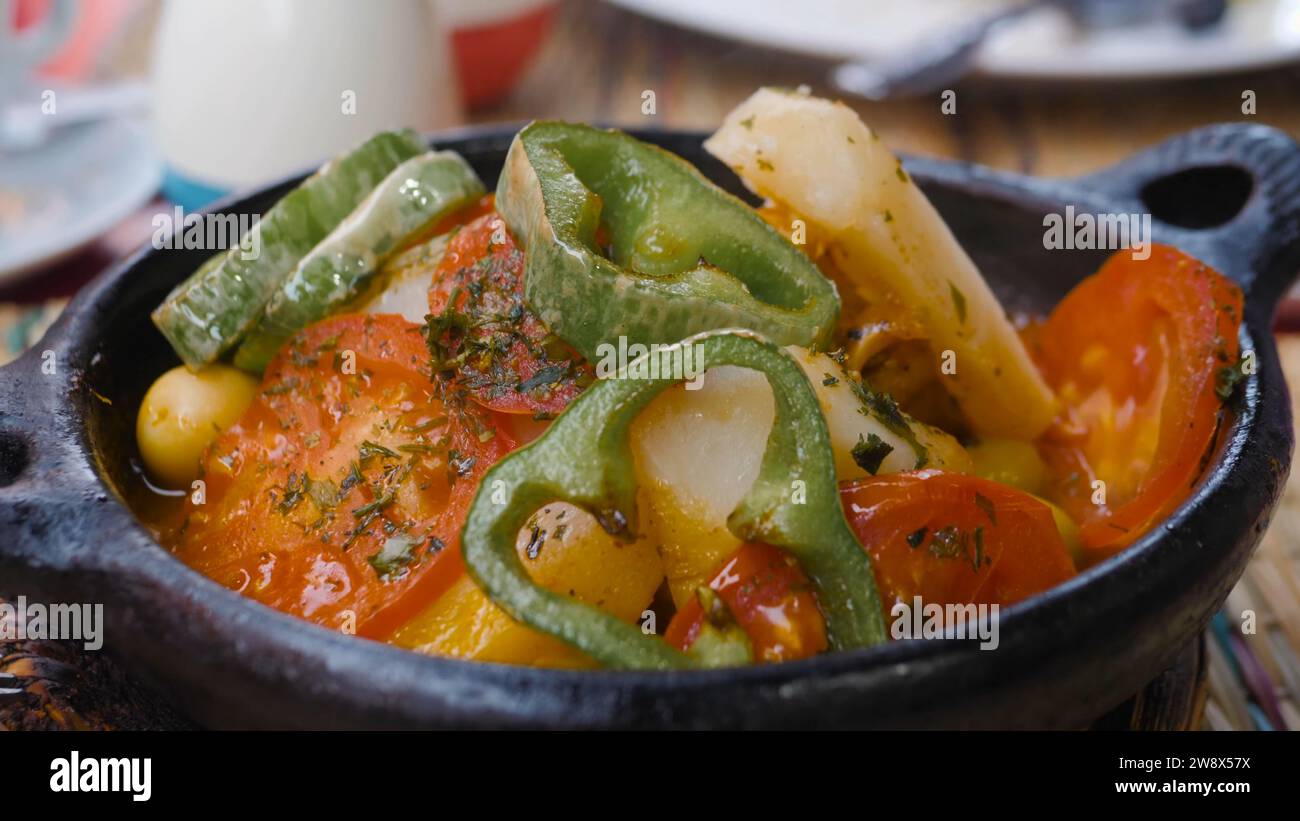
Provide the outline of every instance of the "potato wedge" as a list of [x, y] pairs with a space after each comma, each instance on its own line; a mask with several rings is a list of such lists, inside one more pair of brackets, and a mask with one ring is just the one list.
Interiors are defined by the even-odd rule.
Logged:
[[[726, 365], [706, 372], [700, 390], [686, 390], [684, 385], [673, 386], [657, 397], [633, 423], [630, 433], [648, 538], [658, 544], [671, 593], [679, 607], [740, 542], [726, 527], [726, 521], [757, 477], [774, 416], [774, 400], [765, 376], [755, 371]], [[786, 348], [805, 370], [822, 406], [835, 455], [837, 479], [842, 482], [870, 474], [852, 455], [858, 443], [879, 440], [877, 456], [884, 454], [874, 473], [884, 473], [911, 469], [921, 466], [971, 473], [974, 464], [954, 437], [900, 413], [904, 428], [880, 419], [880, 408], [868, 407], [842, 367], [833, 358], [793, 346]]]
[[1056, 402], [990, 288], [932, 205], [904, 170], [899, 160], [848, 106], [796, 92], [761, 89], [732, 111], [704, 147], [735, 170], [750, 188], [801, 217], [832, 243], [836, 266], [867, 289], [877, 293], [882, 283], [924, 326], [936, 356], [952, 350], [956, 371], [941, 378], [978, 434], [1032, 439], [1045, 429], [1056, 413]]

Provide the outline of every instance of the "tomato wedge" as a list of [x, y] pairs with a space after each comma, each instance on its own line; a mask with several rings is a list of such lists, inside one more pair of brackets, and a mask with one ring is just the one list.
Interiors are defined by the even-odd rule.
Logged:
[[466, 512], [484, 471], [513, 448], [513, 439], [496, 426], [496, 415], [454, 398], [443, 398], [428, 369], [429, 356], [420, 328], [397, 315], [342, 315], [320, 321], [299, 333], [268, 366], [260, 393], [238, 423], [217, 438], [204, 464], [205, 499], [187, 501], [184, 523], [164, 541], [178, 557], [221, 583], [270, 606], [320, 624], [374, 638], [386, 636], [442, 593], [463, 572], [458, 537]]
[[[708, 586], [725, 605], [730, 617], [748, 636], [756, 661], [775, 662], [807, 657], [824, 651], [828, 645], [824, 619], [818, 607], [809, 581], [794, 558], [776, 547], [759, 543], [745, 543], [726, 559]], [[698, 593], [675, 615], [665, 633], [665, 641], [684, 651], [695, 642], [706, 620], [706, 614]]]
[[999, 483], [968, 475], [931, 470], [890, 474], [858, 480], [841, 486], [841, 500], [851, 527], [871, 558], [887, 622], [894, 604], [913, 605], [916, 596], [925, 604], [1011, 604], [1063, 582], [1075, 574], [1073, 564], [1048, 506], [1028, 494]]
[[593, 378], [592, 370], [571, 348], [550, 333], [541, 320], [528, 309], [524, 300], [524, 255], [495, 211], [471, 221], [452, 236], [444, 256], [435, 271], [429, 297], [434, 352], [441, 370], [454, 371], [456, 381], [474, 401], [487, 408], [505, 413], [553, 415], [564, 409]]
[[1066, 407], [1061, 417], [1039, 443], [1054, 478], [1052, 496], [1081, 526], [1080, 536], [1089, 562], [1101, 560], [1128, 545], [1176, 508], [1199, 477], [1216, 434], [1223, 393], [1230, 392], [1239, 357], [1238, 331], [1242, 310], [1242, 294], [1235, 284], [1204, 264], [1171, 247], [1156, 245], [1147, 260], [1134, 260], [1126, 250], [1113, 255], [1097, 273], [1076, 286], [1056, 308], [1037, 334], [1036, 354], [1043, 373]]

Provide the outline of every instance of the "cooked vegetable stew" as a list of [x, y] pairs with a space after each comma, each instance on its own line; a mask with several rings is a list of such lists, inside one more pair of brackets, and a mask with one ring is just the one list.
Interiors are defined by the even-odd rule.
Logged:
[[171, 294], [153, 315], [183, 364], [159, 376], [138, 410], [138, 448], [153, 483], [180, 491], [145, 515], [162, 544], [190, 566], [254, 600], [326, 627], [422, 652], [485, 661], [570, 667], [683, 668], [778, 662], [885, 642], [898, 603], [1006, 606], [1030, 597], [1123, 550], [1173, 512], [1197, 481], [1217, 440], [1224, 406], [1240, 378], [1241, 292], [1220, 274], [1173, 248], [1156, 246], [1145, 260], [1121, 250], [1046, 316], [1014, 324], [937, 213], [891, 151], [847, 107], [798, 92], [763, 89], [739, 106], [705, 145], [765, 201], [757, 210], [720, 190], [682, 159], [618, 132], [559, 122], [530, 123], [515, 138], [494, 196], [454, 152], [429, 152], [411, 132], [384, 133], [327, 165], [265, 215], [253, 240], [213, 258]]

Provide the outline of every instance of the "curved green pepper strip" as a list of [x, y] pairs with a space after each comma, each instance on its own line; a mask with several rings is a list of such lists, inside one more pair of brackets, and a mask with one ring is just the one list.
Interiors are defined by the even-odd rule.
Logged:
[[752, 328], [777, 343], [823, 348], [829, 341], [841, 306], [836, 289], [814, 263], [744, 203], [717, 187], [681, 158], [616, 131], [551, 121], [530, 123], [514, 138], [498, 183], [496, 207], [526, 250], [526, 303], [552, 331], [594, 362], [602, 343], [615, 343], [621, 335], [631, 343], [672, 343], [698, 332], [731, 327]]
[[405, 161], [385, 177], [342, 222], [295, 264], [271, 295], [256, 323], [250, 328], [234, 356], [235, 366], [260, 375], [288, 338], [311, 323], [343, 308], [387, 260], [397, 253], [408, 240], [425, 232], [440, 220], [480, 198], [486, 189], [464, 158], [452, 151], [430, 151]]
[[[468, 573], [496, 604], [517, 620], [571, 644], [606, 666], [624, 668], [669, 668], [695, 666], [701, 662], [605, 612], [535, 584], [516, 553], [516, 537], [537, 508], [559, 500], [589, 510], [607, 531], [627, 539], [637, 520], [634, 464], [629, 442], [629, 425], [653, 398], [678, 380], [667, 377], [654, 379], [615, 378], [599, 381], [575, 400], [540, 438], [503, 459], [487, 472], [473, 502], [461, 537]], [[816, 396], [799, 364], [776, 345], [749, 331], [730, 330], [700, 334], [668, 348], [697, 346], [689, 355], [703, 368], [734, 365], [763, 372], [774, 392], [775, 416], [758, 477], [728, 521], [728, 529], [740, 539], [766, 542], [796, 555], [815, 586], [826, 619], [831, 646], [840, 649], [872, 645], [884, 641], [885, 631], [870, 559], [850, 530], [840, 504], [829, 434]]]

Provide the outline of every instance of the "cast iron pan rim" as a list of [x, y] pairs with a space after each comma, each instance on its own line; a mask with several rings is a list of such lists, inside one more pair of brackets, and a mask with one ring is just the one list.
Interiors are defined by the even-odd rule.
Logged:
[[[920, 662], [957, 664], [970, 655], [969, 642], [892, 642], [876, 648], [835, 653], [786, 664], [715, 670], [660, 673], [639, 671], [569, 671], [429, 657], [376, 642], [360, 641], [290, 616], [237, 594], [185, 565], [156, 543], [125, 505], [117, 503], [107, 512], [114, 530], [131, 542], [121, 546], [123, 555], [144, 548], [158, 553], [137, 555], [135, 571], [156, 578], [178, 570], [195, 584], [184, 596], [217, 615], [243, 615], [265, 626], [261, 631], [288, 650], [310, 647], [326, 655], [338, 652], [347, 666], [397, 664], [434, 673], [423, 680], [435, 688], [439, 673], [517, 688], [521, 678], [532, 684], [624, 689], [629, 686], [648, 691], [695, 689], [726, 683], [777, 684], [803, 679], [886, 670], [890, 666]], [[1078, 607], [1121, 609], [1124, 602], [1102, 601], [1094, 589], [1101, 582], [1140, 593], [1141, 576], [1147, 569], [1167, 567], [1182, 547], [1175, 536], [1193, 520], [1206, 521], [1214, 514], [1208, 510], [1234, 470], [1241, 466], [1260, 421], [1261, 391], [1269, 370], [1261, 368], [1258, 379], [1248, 381], [1237, 403], [1236, 419], [1224, 436], [1218, 457], [1194, 494], [1162, 524], [1124, 552], [1088, 570], [1068, 582], [1003, 611], [1002, 645], [1034, 643], [1048, 625], [1064, 623]], [[86, 310], [118, 286], [134, 267], [155, 251], [146, 246], [84, 287], [43, 341], [43, 347], [73, 348], [82, 369], [94, 351], [95, 329], [81, 327], [95, 312]], [[1034, 188], [1035, 179], [982, 169], [976, 180], [967, 180], [985, 196], [1000, 196], [1023, 203], [1027, 199], [1059, 203], [1056, 197]], [[466, 128], [437, 135], [430, 141], [439, 147], [464, 147], [464, 143], [508, 144], [518, 125]], [[908, 166], [919, 179], [944, 181], [971, 168], [967, 163], [908, 159]], [[69, 414], [80, 426], [79, 456], [95, 477], [99, 490], [114, 493], [95, 464], [82, 411], [74, 406]], [[1273, 344], [1267, 333], [1256, 334], [1252, 320], [1262, 312], [1248, 310], [1240, 333], [1243, 347], [1251, 346], [1266, 360]], [[256, 191], [231, 195], [205, 211], [240, 210], [239, 205], [304, 176], [298, 173]], [[639, 136], [699, 140], [704, 133], [667, 130], [642, 131]], [[57, 400], [66, 414], [75, 390]], [[167, 567], [148, 568], [163, 553]]]

